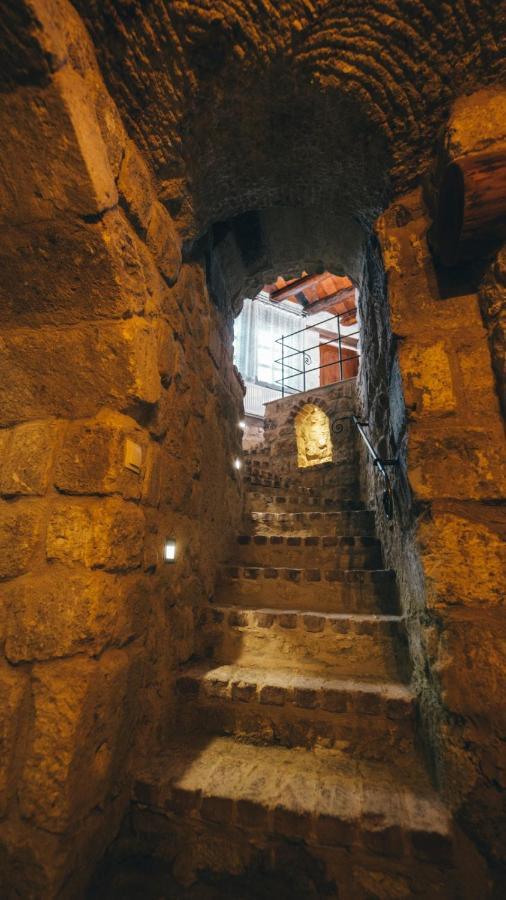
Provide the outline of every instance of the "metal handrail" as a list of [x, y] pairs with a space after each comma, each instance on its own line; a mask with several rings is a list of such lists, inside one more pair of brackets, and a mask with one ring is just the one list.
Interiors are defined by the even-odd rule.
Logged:
[[[385, 459], [380, 456], [372, 444], [364, 430], [365, 427], [369, 427], [369, 423], [360, 421], [356, 415], [354, 414], [342, 418], [347, 419], [351, 419], [357, 428], [362, 438], [373, 461], [373, 465], [378, 469], [384, 478], [385, 486], [383, 493], [382, 499], [385, 516], [390, 522], [393, 518], [394, 510], [394, 493], [388, 472], [385, 467], [389, 466], [396, 467], [399, 463], [398, 458], [392, 459]], [[334, 434], [342, 431], [343, 426], [335, 422], [333, 428]]]
[[364, 431], [364, 427], [369, 427], [368, 422], [360, 422], [356, 415], [352, 414], [351, 418], [358, 430], [373, 460], [373, 464], [380, 472], [384, 479], [385, 485], [385, 489], [383, 493], [383, 506], [386, 518], [392, 521], [394, 510], [394, 494], [389, 475], [384, 466], [398, 466], [398, 459], [385, 459], [380, 457]]

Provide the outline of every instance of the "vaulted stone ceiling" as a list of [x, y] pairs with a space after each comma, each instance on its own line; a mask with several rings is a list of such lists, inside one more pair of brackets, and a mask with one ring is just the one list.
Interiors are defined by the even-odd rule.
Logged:
[[202, 232], [208, 224], [249, 209], [285, 205], [329, 205], [371, 222], [383, 204], [389, 188], [407, 188], [424, 168], [452, 96], [497, 75], [501, 54], [501, 4], [494, 0], [424, 0], [341, 0], [292, 0], [278, 3], [267, 0], [213, 0], [130, 2], [123, 0], [77, 0], [76, 5], [90, 29], [106, 80], [132, 135], [148, 154], [162, 185], [162, 196], [188, 237]]

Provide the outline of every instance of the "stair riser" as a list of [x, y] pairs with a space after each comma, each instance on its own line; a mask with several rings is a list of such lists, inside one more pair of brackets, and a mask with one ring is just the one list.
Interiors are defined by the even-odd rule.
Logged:
[[335, 472], [322, 476], [321, 474], [307, 471], [302, 478], [298, 472], [288, 470], [284, 472], [276, 471], [266, 471], [262, 469], [250, 469], [246, 467], [243, 478], [246, 484], [281, 484], [286, 487], [290, 487], [296, 490], [313, 489], [319, 493], [337, 490], [341, 488], [358, 485], [357, 470], [353, 468], [344, 467]]
[[407, 675], [402, 642], [398, 638], [399, 630], [393, 627], [388, 628], [371, 626], [371, 634], [358, 634], [352, 631], [341, 633], [332, 629], [327, 622], [323, 631], [314, 632], [306, 630], [302, 623], [303, 617], [299, 617], [299, 627], [286, 628], [274, 623], [269, 629], [252, 625], [244, 627], [230, 627], [225, 623], [208, 628], [205, 640], [205, 652], [218, 664], [233, 664], [266, 669], [282, 668], [299, 674], [310, 673], [331, 677], [355, 676], [385, 680], [401, 680]]
[[411, 720], [390, 720], [381, 715], [366, 715], [356, 712], [331, 713], [319, 709], [303, 710], [291, 704], [275, 706], [254, 702], [245, 703], [238, 701], [209, 697], [203, 691], [198, 699], [181, 697], [178, 702], [177, 721], [182, 728], [202, 731], [211, 735], [228, 735], [260, 744], [272, 743], [283, 746], [310, 749], [320, 746], [337, 749], [363, 759], [372, 760], [384, 760], [386, 754], [393, 758], [406, 753], [413, 753], [413, 730]]
[[337, 493], [322, 497], [299, 495], [287, 495], [280, 491], [247, 492], [245, 496], [245, 513], [259, 511], [279, 513], [305, 511], [309, 512], [314, 511], [324, 512], [329, 511], [341, 511], [362, 509], [363, 504], [356, 492], [352, 491]]
[[395, 585], [387, 583], [357, 583], [353, 584], [337, 581], [294, 582], [283, 578], [259, 578], [250, 580], [245, 578], [229, 579], [223, 577], [216, 595], [217, 602], [255, 608], [296, 609], [319, 612], [376, 614], [398, 614], [398, 602]]
[[273, 544], [257, 545], [253, 543], [246, 545], [238, 544], [234, 557], [238, 563], [249, 566], [298, 567], [317, 567], [347, 569], [378, 569], [382, 567], [381, 551], [379, 546], [351, 548], [344, 550], [337, 547], [305, 546], [291, 546], [284, 543], [277, 545]]
[[[204, 796], [177, 788], [154, 791], [147, 785], [137, 782], [136, 788], [144, 799], [147, 793], [154, 797], [147, 805], [143, 799], [132, 808], [129, 832], [132, 836], [125, 845], [130, 854], [150, 848], [157, 858], [172, 862], [177, 857], [178, 871], [194, 873], [198, 868], [217, 872], [258, 871], [259, 849], [263, 860], [272, 859], [270, 870], [286, 877], [287, 857], [294, 868], [302, 846], [306, 863], [309, 855], [314, 856], [331, 880], [338, 886], [339, 900], [371, 900], [376, 897], [391, 900], [415, 897], [442, 900], [464, 896], [455, 889], [454, 870], [447, 867], [453, 853], [448, 837], [394, 826], [376, 827], [351, 820], [293, 814], [279, 807], [274, 810], [261, 808], [254, 800], [234, 802], [218, 793]], [[372, 892], [364, 884], [378, 885], [378, 875], [382, 885], [393, 886], [393, 891]], [[426, 842], [434, 846], [432, 858], [419, 847]], [[280, 847], [279, 840], [288, 839], [289, 845]], [[302, 900], [303, 894], [298, 892], [296, 898]]]
[[307, 513], [302, 512], [273, 514], [269, 513], [261, 513], [253, 514], [254, 518], [248, 517], [245, 522], [245, 532], [255, 535], [287, 534], [295, 536], [345, 535], [352, 536], [374, 536], [375, 532], [374, 516], [366, 511], [357, 510], [353, 512]]

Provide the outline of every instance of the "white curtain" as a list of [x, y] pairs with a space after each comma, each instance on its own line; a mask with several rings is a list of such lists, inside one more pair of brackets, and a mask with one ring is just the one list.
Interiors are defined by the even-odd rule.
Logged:
[[303, 355], [299, 351], [304, 347], [304, 332], [286, 337], [284, 354], [285, 362], [283, 369], [279, 360], [282, 355], [282, 345], [276, 340], [304, 327], [303, 319], [299, 316], [258, 299], [245, 299], [242, 314], [236, 319], [234, 332], [235, 362], [244, 379], [258, 383], [281, 387], [282, 370], [284, 371], [286, 392], [302, 389], [302, 378], [296, 375], [295, 370], [303, 368]]

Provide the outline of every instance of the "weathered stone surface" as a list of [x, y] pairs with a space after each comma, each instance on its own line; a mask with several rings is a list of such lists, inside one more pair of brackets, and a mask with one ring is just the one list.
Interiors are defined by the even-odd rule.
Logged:
[[498, 756], [494, 757], [493, 733], [486, 737], [489, 728], [503, 740], [506, 733], [506, 713], [503, 700], [506, 689], [506, 627], [501, 609], [487, 614], [482, 606], [472, 615], [459, 616], [458, 610], [451, 611], [444, 619], [444, 629], [440, 631], [440, 643], [436, 670], [441, 683], [443, 702], [460, 716], [470, 717], [470, 721], [463, 726], [469, 740], [482, 744], [481, 750], [487, 758], [490, 776], [495, 777], [494, 766], [498, 768], [497, 783], [503, 783], [506, 766], [506, 762], [500, 750]]
[[118, 779], [130, 746], [129, 735], [138, 715], [134, 698], [139, 676], [138, 664], [126, 654], [112, 651], [97, 660], [61, 661], [52, 666], [37, 666], [34, 675], [34, 703], [35, 725], [24, 768], [20, 792], [21, 813], [41, 827], [54, 832], [64, 831], [71, 821], [79, 820], [95, 806], [100, 807], [111, 792], [118, 790]]
[[[113, 205], [118, 199], [113, 177], [102, 154], [98, 154], [100, 161], [94, 172], [89, 170], [86, 152], [75, 132], [75, 125], [60, 86], [53, 85], [45, 90], [28, 86], [18, 92], [2, 93], [0, 113], [5, 159], [0, 186], [2, 220], [11, 223], [21, 223], [34, 220], [51, 218], [55, 209], [66, 210], [83, 215], [94, 215]], [[86, 139], [90, 150], [90, 136]], [[67, 77], [64, 73], [62, 81], [66, 82]]]
[[0, 501], [0, 578], [7, 578], [19, 575], [33, 568], [34, 558], [41, 540], [43, 525], [42, 521], [43, 511], [38, 504], [19, 502], [13, 504]]
[[[504, 445], [497, 401], [493, 389], [490, 360], [476, 292], [472, 292], [468, 272], [436, 270], [427, 247], [426, 233], [431, 221], [418, 192], [413, 192], [389, 207], [379, 231], [388, 277], [393, 329], [399, 337], [399, 368], [391, 363], [395, 348], [388, 325], [380, 326], [374, 312], [385, 300], [381, 269], [371, 259], [369, 284], [363, 295], [364, 359], [362, 382], [373, 438], [386, 457], [397, 456], [400, 464], [394, 475], [396, 515], [390, 527], [378, 516], [387, 557], [397, 569], [402, 605], [409, 613], [411, 650], [424, 730], [433, 749], [439, 779], [451, 804], [459, 811], [460, 823], [489, 859], [505, 859], [505, 849], [497, 835], [503, 831], [499, 810], [504, 783], [501, 743], [502, 715], [498, 710], [504, 677], [501, 613], [504, 596], [504, 521], [498, 500], [504, 496]], [[489, 302], [499, 319], [501, 305], [496, 272], [490, 275], [482, 296], [483, 307]], [[370, 496], [380, 496], [382, 482], [369, 475]], [[481, 141], [481, 133], [469, 129], [466, 141]], [[479, 97], [469, 121], [475, 123], [479, 115]], [[412, 507], [408, 484], [421, 504]], [[428, 624], [419, 627], [427, 615], [427, 606], [433, 611]], [[486, 125], [483, 131], [485, 142], [490, 138]], [[468, 96], [463, 104], [476, 102]]]
[[[72, 417], [53, 481], [59, 493], [120, 494], [146, 502], [150, 545], [144, 557], [155, 570], [159, 536], [176, 535], [181, 554], [175, 565], [139, 578], [150, 599], [151, 627], [135, 641], [148, 665], [144, 686], [106, 688], [89, 674], [105, 666], [82, 655], [138, 634], [113, 618], [133, 577], [114, 578], [114, 594], [92, 588], [108, 577], [83, 565], [137, 566], [138, 514], [110, 515], [109, 498], [51, 499], [50, 553], [74, 559], [72, 566], [33, 558], [43, 569], [4, 587], [9, 618], [8, 649], [22, 656], [40, 653], [45, 664], [35, 664], [36, 732], [21, 742], [29, 754], [22, 791], [13, 773], [12, 794], [38, 831], [12, 815], [1, 836], [20, 851], [9, 868], [16, 897], [80, 896], [85, 865], [97, 859], [116, 830], [125, 803], [126, 757], [114, 754], [106, 723], [118, 723], [122, 745], [152, 756], [172, 729], [172, 674], [167, 670], [195, 652], [196, 607], [213, 592], [216, 560], [225, 556], [241, 490], [229, 464], [239, 452], [236, 424], [243, 397], [231, 364], [231, 313], [220, 280], [240, 297], [245, 275], [256, 286], [282, 270], [294, 275], [308, 259], [313, 269], [328, 257], [349, 263], [363, 288], [366, 410], [383, 454], [401, 457], [395, 479], [397, 520], [384, 533], [387, 555], [398, 567], [411, 633], [416, 679], [432, 733], [447, 743], [472, 789], [447, 792], [484, 850], [499, 856], [497, 800], [503, 777], [496, 734], [473, 735], [471, 717], [446, 732], [440, 723], [454, 720], [462, 698], [451, 694], [452, 672], [438, 697], [438, 659], [421, 658], [418, 623], [426, 614], [422, 571], [409, 498], [402, 379], [423, 421], [465, 424], [466, 440], [457, 451], [474, 455], [467, 488], [477, 502], [488, 488], [489, 451], [470, 434], [497, 434], [484, 367], [484, 335], [477, 327], [477, 295], [443, 296], [431, 267], [423, 222], [409, 203], [397, 205], [395, 232], [385, 246], [395, 328], [408, 351], [407, 370], [391, 378], [395, 349], [387, 324], [384, 272], [370, 240], [364, 267], [363, 238], [390, 188], [404, 188], [420, 177], [453, 94], [498, 75], [502, 10], [498, 3], [449, 5], [372, 3], [365, 17], [361, 4], [267, 4], [203, 0], [198, 4], [126, 4], [112, 0], [23, 0], [7, 10], [2, 37], [2, 216], [8, 224], [0, 392], [3, 425], [50, 415]], [[368, 791], [361, 847], [367, 855], [397, 853], [398, 777], [378, 785], [386, 805], [371, 803], [370, 777], [336, 777], [334, 761], [327, 771], [334, 787], [318, 796], [321, 816], [313, 816], [315, 793], [306, 785], [323, 753], [312, 754], [287, 789], [284, 749], [279, 752], [279, 768], [255, 767], [274, 732], [265, 703], [262, 742], [236, 771], [225, 751], [182, 761], [202, 771], [208, 808], [218, 818], [223, 784], [247, 774], [250, 792], [220, 805], [260, 837], [274, 827], [290, 841], [311, 834], [336, 845], [310, 864], [323, 880], [321, 862], [346, 881], [340, 893], [353, 897], [353, 872], [364, 894], [401, 895], [413, 890], [435, 897], [456, 895], [438, 865], [449, 845], [446, 832], [436, 839], [425, 802], [408, 808], [415, 835], [403, 834], [403, 847], [411, 849], [409, 878], [398, 861], [353, 859], [355, 830], [344, 814]], [[210, 868], [263, 866], [267, 858], [287, 867], [286, 840], [270, 848], [222, 833], [210, 840], [201, 821], [198, 843]], [[125, 435], [149, 447], [146, 480], [160, 458], [164, 490], [123, 469]], [[13, 493], [43, 493], [53, 458], [33, 452], [33, 468], [8, 466], [18, 477]], [[471, 147], [471, 131], [488, 142], [500, 105], [482, 103], [486, 123], [474, 109], [466, 128], [455, 129], [455, 146]], [[206, 261], [185, 266], [178, 283], [169, 291], [144, 240], [171, 282], [179, 265], [164, 207], [170, 211], [189, 257]], [[75, 9], [81, 10], [96, 41], [103, 69], [136, 145], [128, 141], [119, 116], [104, 88], [91, 43]], [[455, 487], [448, 514], [492, 526], [477, 507]], [[460, 635], [448, 652], [461, 673], [470, 659], [480, 673], [486, 663]], [[428, 516], [436, 493], [451, 479], [436, 472], [419, 488]], [[105, 406], [130, 413], [138, 423], [104, 420], [82, 423]], [[152, 319], [166, 315], [176, 345], [171, 365], [163, 357], [169, 345]], [[490, 681], [479, 678], [479, 696], [499, 683], [500, 657], [493, 646]], [[197, 868], [186, 832], [178, 872], [193, 876]], [[337, 626], [344, 658], [354, 639], [342, 619]], [[259, 809], [262, 790], [277, 794], [277, 809]], [[136, 730], [127, 696], [135, 697], [144, 721]], [[478, 564], [488, 563], [464, 532], [458, 532]], [[61, 829], [58, 853], [50, 848], [45, 828]], [[280, 578], [255, 579], [252, 566], [250, 583], [270, 591]], [[79, 519], [83, 509], [104, 503], [104, 516]], [[362, 620], [356, 634], [373, 643], [372, 623]], [[366, 695], [360, 710], [373, 718], [374, 699]], [[28, 583], [31, 589], [11, 603], [11, 590]], [[291, 636], [320, 633], [284, 628], [287, 647]], [[202, 799], [198, 780], [193, 784], [196, 816]], [[109, 821], [113, 792], [122, 808]], [[77, 653], [64, 664], [47, 656]], [[97, 838], [89, 842], [88, 821], [95, 822]], [[456, 589], [435, 572], [449, 596]], [[337, 701], [324, 715], [342, 715]], [[307, 860], [300, 843], [290, 851]], [[291, 452], [289, 434], [279, 456]], [[340, 125], [329, 141], [329, 121]], [[441, 631], [446, 607], [437, 607]], [[41, 584], [48, 604], [36, 600]], [[419, 832], [420, 817], [433, 831]], [[443, 446], [451, 469], [453, 449]], [[472, 312], [465, 326], [458, 311]]]
[[93, 415], [103, 404], [115, 404], [124, 409], [138, 401], [155, 403], [160, 393], [160, 381], [157, 369], [156, 343], [149, 325], [138, 317], [118, 324], [105, 324], [98, 328], [92, 325], [77, 326], [59, 332], [57, 341], [51, 328], [30, 329], [5, 332], [3, 339], [3, 353], [0, 362], [0, 391], [1, 419], [4, 424], [43, 415]]
[[[103, 413], [96, 420], [74, 423], [68, 426], [55, 470], [55, 486], [61, 492], [75, 494], [106, 494], [119, 493], [128, 498], [139, 498], [141, 494], [148, 441], [146, 434], [138, 428], [132, 419], [118, 414]], [[143, 453], [141, 473], [134, 472], [124, 466], [126, 443], [128, 439], [141, 446]]]
[[[409, 481], [416, 498], [427, 499], [449, 497], [461, 500], [499, 499], [505, 496], [506, 476], [500, 428], [494, 433], [495, 429], [475, 428], [465, 428], [453, 421], [439, 423], [436, 430], [432, 424], [427, 426], [417, 423], [411, 427], [408, 440]], [[454, 476], [458, 470], [459, 478]]]
[[0, 430], [0, 493], [5, 496], [26, 495], [43, 495], [46, 491], [58, 429], [55, 424], [48, 422], [34, 422], [21, 425], [11, 429]]
[[181, 265], [181, 257], [180, 240], [171, 218], [166, 210], [157, 200], [151, 207], [146, 236], [146, 242], [154, 257], [160, 269], [170, 284], [174, 284], [178, 276]]
[[489, 269], [480, 289], [480, 300], [488, 332], [494, 371], [497, 381], [498, 391], [503, 413], [506, 417], [506, 245], [503, 245]]
[[491, 509], [488, 517], [479, 519], [442, 511], [433, 512], [430, 520], [422, 520], [419, 529], [419, 538], [425, 572], [428, 580], [428, 604], [435, 607], [450, 605], [475, 605], [494, 606], [504, 604], [504, 573], [506, 569], [506, 559], [505, 524]]
[[116, 208], [109, 211], [97, 222], [84, 222], [64, 216], [32, 225], [5, 228], [0, 255], [0, 265], [5, 274], [0, 287], [0, 322], [19, 325], [74, 323], [85, 319], [118, 318], [142, 312], [148, 299], [145, 251], [122, 211]]
[[21, 759], [19, 740], [21, 725], [27, 711], [23, 709], [23, 701], [26, 696], [28, 683], [26, 673], [14, 669], [2, 663], [0, 667], [0, 820], [6, 815], [10, 798], [13, 791], [15, 782], [14, 777], [19, 767]]
[[427, 415], [447, 415], [455, 412], [457, 404], [454, 388], [449, 356], [442, 341], [436, 341], [426, 345], [407, 342], [401, 345], [399, 352], [401, 370], [404, 378], [404, 392], [406, 405], [412, 415], [416, 416]]
[[46, 550], [48, 559], [63, 562], [82, 562], [93, 568], [103, 568], [107, 571], [115, 570], [126, 571], [137, 568], [141, 565], [143, 554], [143, 544], [145, 525], [143, 512], [135, 504], [117, 500], [111, 500], [105, 503], [61, 503], [52, 510], [48, 522]]
[[39, 575], [27, 575], [14, 581], [4, 588], [4, 601], [7, 605], [7, 616], [5, 654], [9, 661], [15, 663], [34, 660], [46, 660], [79, 654], [96, 655], [108, 647], [120, 647], [144, 632], [148, 613], [147, 586], [137, 577], [128, 578], [96, 572], [82, 572], [56, 566]]
[[506, 126], [505, 93], [504, 88], [500, 85], [495, 85], [458, 97], [453, 106], [445, 135], [446, 141], [446, 151], [450, 159], [484, 150], [492, 144], [506, 140]]
[[[107, 82], [125, 117], [148, 150], [170, 207], [189, 228], [197, 218], [202, 231], [208, 222], [224, 221], [239, 211], [293, 205], [293, 198], [308, 198], [316, 205], [369, 211], [383, 191], [383, 172], [392, 167], [396, 191], [403, 191], [424, 169], [439, 127], [444, 123], [451, 97], [461, 93], [461, 84], [479, 85], [500, 63], [501, 18], [497, 5], [487, 8], [487, 15], [476, 16], [473, 6], [430, 7], [423, 5], [400, 11], [393, 2], [372, 4], [365, 20], [361, 3], [320, 7], [296, 0], [280, 13], [276, 6], [241, 3], [232, 8], [207, 0], [199, 5], [181, 4], [165, 18], [154, 9], [145, 10], [133, 20], [117, 0], [78, 0], [77, 8], [82, 12], [97, 46]], [[342, 122], [331, 148], [327, 140], [329, 120]], [[128, 55], [128, 74], [119, 75], [118, 59]], [[245, 96], [255, 115], [242, 114]], [[286, 83], [281, 76], [288, 67], [291, 74]], [[392, 161], [383, 159], [386, 143]], [[364, 120], [356, 116], [358, 108], [365, 110]], [[189, 167], [192, 184], [184, 180]]]
[[144, 232], [148, 227], [150, 219], [152, 205], [155, 199], [152, 177], [148, 166], [133, 141], [128, 141], [125, 151], [120, 170], [118, 187], [129, 213], [139, 229]]

